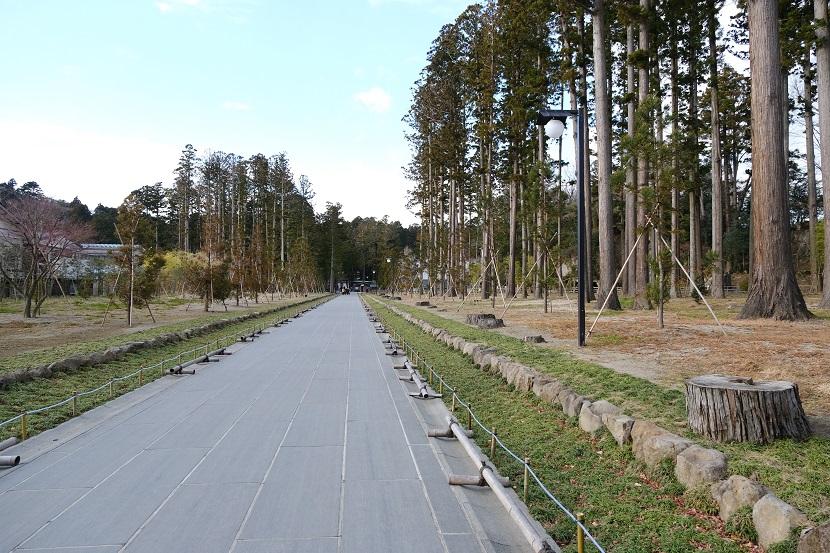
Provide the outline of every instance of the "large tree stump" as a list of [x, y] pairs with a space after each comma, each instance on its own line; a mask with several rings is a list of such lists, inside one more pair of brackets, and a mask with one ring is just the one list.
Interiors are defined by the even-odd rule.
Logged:
[[494, 314], [482, 313], [484, 314], [467, 314], [467, 323], [483, 329], [488, 329], [504, 327], [503, 319], [497, 319]]
[[810, 436], [810, 430], [799, 396], [797, 384], [785, 381], [771, 381], [716, 374], [692, 378], [686, 382], [686, 396], [687, 415], [690, 428], [699, 434], [720, 442], [747, 442], [770, 443], [776, 439], [788, 437], [798, 440]]

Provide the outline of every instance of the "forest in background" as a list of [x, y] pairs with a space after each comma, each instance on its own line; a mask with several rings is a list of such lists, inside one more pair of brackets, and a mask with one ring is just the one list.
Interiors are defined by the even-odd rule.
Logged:
[[[189, 144], [182, 152], [171, 187], [157, 183], [134, 190], [119, 207], [96, 206], [92, 211], [76, 197], [71, 203], [45, 197], [36, 181], [18, 185], [14, 178], [0, 185], [0, 239], [0, 275], [6, 287], [26, 299], [24, 316], [36, 316], [43, 299], [53, 292], [55, 282], [66, 276], [66, 261], [79, 254], [78, 243], [121, 244], [113, 253], [122, 277], [116, 291], [129, 302], [140, 306], [158, 293], [158, 286], [165, 273], [176, 272], [173, 289], [203, 297], [206, 311], [214, 301], [253, 299], [264, 293], [297, 294], [333, 290], [356, 281], [371, 281], [388, 287], [405, 257], [413, 254], [417, 229], [403, 227], [399, 222], [370, 217], [344, 221], [340, 204], [326, 203], [323, 212], [314, 212], [312, 184], [305, 175], [293, 176], [286, 153], [267, 157], [259, 153], [246, 159], [234, 154], [207, 150], [200, 154]], [[78, 276], [80, 280], [97, 278], [90, 274]], [[90, 273], [101, 268], [85, 266]]]

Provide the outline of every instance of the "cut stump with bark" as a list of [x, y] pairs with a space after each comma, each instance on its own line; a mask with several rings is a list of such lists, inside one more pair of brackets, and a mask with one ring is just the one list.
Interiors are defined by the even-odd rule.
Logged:
[[810, 435], [810, 429], [800, 400], [797, 383], [785, 381], [772, 381], [717, 374], [694, 377], [686, 382], [686, 396], [687, 415], [690, 428], [697, 433], [719, 442], [754, 442], [766, 444], [780, 438], [804, 439]]

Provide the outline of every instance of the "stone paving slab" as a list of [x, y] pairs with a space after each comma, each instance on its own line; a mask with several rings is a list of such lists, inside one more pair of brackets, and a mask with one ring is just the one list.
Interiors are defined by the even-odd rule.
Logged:
[[259, 487], [257, 483], [222, 483], [218, 484], [184, 484], [153, 517], [132, 542], [126, 546], [125, 552], [138, 551], [177, 552], [192, 551], [202, 553], [224, 553], [232, 548], [239, 527]]
[[365, 481], [347, 480], [345, 487], [342, 553], [362, 553], [372, 551], [391, 551], [390, 546], [394, 545], [394, 551], [401, 553], [441, 553], [445, 550], [428, 503], [424, 501], [423, 483], [416, 479], [402, 480], [373, 480]]
[[408, 396], [414, 389], [392, 365], [402, 359], [388, 356], [357, 296], [342, 296], [250, 341], [229, 347], [229, 354], [195, 366], [197, 374], [165, 377], [11, 448], [7, 453], [22, 455], [21, 466], [0, 470], [0, 551], [52, 551], [88, 553], [182, 551], [333, 553], [404, 551], [459, 553], [521, 552], [531, 549], [489, 489], [449, 487], [447, 474], [477, 474], [477, 469], [457, 441], [426, 438], [426, 429], [445, 426], [446, 409], [440, 400], [421, 401]]
[[184, 450], [147, 450], [141, 453], [114, 474], [91, 490], [69, 508], [52, 520], [24, 543], [26, 548], [54, 548], [64, 546], [92, 546], [125, 544], [141, 526], [170, 495], [205, 454], [205, 449]]
[[240, 535], [244, 539], [261, 539], [338, 537], [342, 479], [342, 462], [344, 447], [339, 444], [313, 447], [283, 447], [266, 479]]
[[2, 523], [3, 529], [0, 533], [0, 551], [8, 551], [12, 549], [42, 527], [44, 523], [64, 510], [81, 497], [87, 491], [82, 489], [54, 489], [52, 490], [15, 490], [3, 493], [5, 507], [2, 512]]

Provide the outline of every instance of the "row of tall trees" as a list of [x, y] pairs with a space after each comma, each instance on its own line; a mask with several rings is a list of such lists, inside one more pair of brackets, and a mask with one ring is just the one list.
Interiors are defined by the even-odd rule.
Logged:
[[[0, 278], [27, 299], [26, 316], [36, 316], [38, 307], [61, 279], [66, 279], [66, 259], [82, 254], [81, 242], [123, 244], [114, 251], [119, 274], [116, 287], [131, 314], [133, 306], [145, 308], [157, 289], [164, 265], [168, 274], [167, 291], [194, 293], [203, 298], [206, 311], [214, 301], [251, 299], [256, 302], [261, 294], [305, 293], [326, 290], [360, 280], [379, 281], [383, 287], [392, 284], [392, 268], [415, 244], [417, 232], [385, 219], [358, 218], [350, 222], [343, 220], [341, 204], [328, 204], [317, 214], [311, 202], [315, 194], [308, 176], [294, 177], [286, 153], [268, 157], [259, 153], [246, 159], [236, 155], [207, 150], [200, 153], [190, 144], [183, 149], [171, 187], [157, 183], [134, 190], [117, 209], [98, 205], [93, 212], [76, 198], [70, 204], [44, 197], [37, 183], [18, 184], [13, 180], [0, 185]], [[27, 216], [39, 221], [25, 226]]]
[[[695, 284], [717, 298], [724, 295], [725, 274], [751, 272], [750, 295], [742, 315], [794, 319], [810, 317], [796, 282], [794, 258], [802, 248], [791, 244], [791, 225], [807, 220], [806, 284], [820, 290], [819, 276], [830, 254], [829, 239], [819, 252], [822, 207], [828, 209], [828, 193], [822, 203], [819, 182], [830, 182], [830, 107], [827, 101], [827, 0], [804, 0], [779, 6], [768, 0], [749, 0], [727, 27], [720, 0], [609, 1], [489, 0], [468, 7], [454, 22], [443, 27], [431, 47], [406, 118], [413, 155], [408, 171], [414, 184], [408, 201], [421, 217], [421, 257], [435, 292], [452, 294], [472, 283], [469, 260], [479, 262], [482, 296], [487, 297], [501, 280], [509, 294], [542, 294], [576, 259], [574, 164], [563, 159], [563, 143], [549, 143], [535, 123], [540, 108], [584, 108], [590, 115], [592, 155], [586, 160], [585, 201], [589, 280], [598, 280], [598, 300], [618, 309], [614, 280], [632, 251], [621, 277], [622, 293], [633, 298], [638, 309], [664, 301], [663, 289], [676, 296], [691, 285], [669, 253], [682, 260]], [[726, 53], [750, 59], [749, 76], [727, 64]], [[804, 127], [803, 153], [792, 148], [788, 137]], [[824, 306], [830, 306], [830, 271], [824, 271]], [[815, 127], [821, 128], [821, 156], [814, 155]]]
[[[337, 282], [358, 280], [369, 265], [377, 273], [381, 257], [401, 250], [406, 244], [406, 236], [399, 222], [359, 218], [349, 223], [342, 218], [342, 205], [327, 203], [323, 212], [315, 213], [311, 200], [316, 196], [306, 175], [294, 176], [285, 152], [268, 157], [259, 153], [246, 159], [236, 155], [207, 150], [199, 156], [191, 145], [187, 145], [181, 155], [172, 188], [166, 189], [159, 184], [135, 190], [134, 194], [145, 208], [145, 217], [153, 223], [153, 238], [158, 245], [163, 236], [171, 241], [166, 245], [185, 252], [199, 252], [208, 275], [216, 271], [229, 279], [230, 289], [238, 298], [247, 293], [255, 296], [262, 291], [293, 291], [302, 293], [324, 289], [335, 290]], [[207, 298], [212, 294], [206, 285], [203, 295]], [[209, 275], [204, 281], [211, 283]]]

